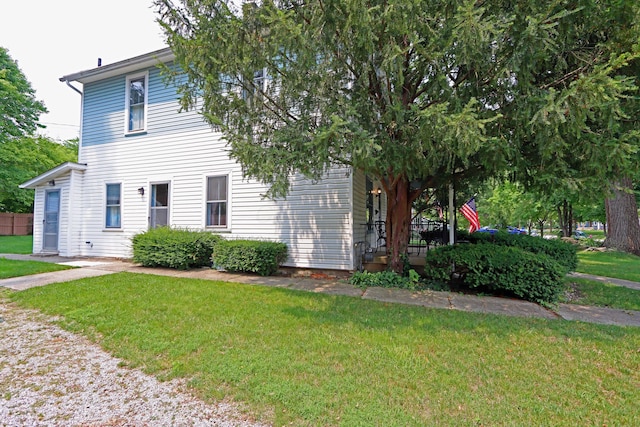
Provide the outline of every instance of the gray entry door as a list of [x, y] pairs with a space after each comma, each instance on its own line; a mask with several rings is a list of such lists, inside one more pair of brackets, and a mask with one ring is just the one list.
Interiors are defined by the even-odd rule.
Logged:
[[43, 251], [58, 251], [59, 219], [60, 195], [60, 190], [46, 190], [45, 195], [45, 204], [43, 224]]
[[154, 228], [166, 226], [169, 224], [169, 183], [151, 184], [150, 213], [150, 228]]

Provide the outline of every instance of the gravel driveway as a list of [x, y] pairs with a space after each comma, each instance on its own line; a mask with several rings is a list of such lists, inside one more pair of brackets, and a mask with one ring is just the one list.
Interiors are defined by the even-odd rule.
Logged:
[[86, 339], [63, 330], [54, 324], [52, 319], [34, 311], [23, 310], [0, 296], [0, 426], [245, 426], [259, 425], [242, 416], [234, 405], [227, 403], [207, 404], [189, 395], [178, 381], [160, 382], [140, 371], [119, 367], [120, 361]]

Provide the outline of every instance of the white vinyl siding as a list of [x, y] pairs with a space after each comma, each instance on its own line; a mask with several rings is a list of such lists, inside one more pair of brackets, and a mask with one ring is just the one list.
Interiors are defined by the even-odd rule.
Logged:
[[82, 182], [82, 172], [74, 171], [70, 173], [54, 178], [55, 186], [44, 185], [36, 189], [34, 211], [33, 253], [41, 253], [43, 249], [44, 229], [43, 225], [45, 205], [45, 194], [47, 190], [54, 189], [60, 189], [58, 229], [58, 247], [57, 252], [62, 256], [75, 256], [79, 255], [79, 244], [76, 231], [80, 228], [81, 220], [80, 221], [81, 210], [79, 207], [80, 189]]
[[[131, 257], [131, 237], [147, 230], [151, 224], [152, 186], [159, 183], [171, 183], [167, 211], [169, 226], [223, 232], [228, 239], [256, 239], [283, 242], [289, 246], [289, 258], [284, 265], [296, 267], [349, 270], [353, 268], [353, 232], [360, 227], [353, 222], [352, 170], [345, 167], [332, 168], [320, 181], [311, 181], [299, 176], [292, 177], [291, 191], [287, 198], [274, 200], [263, 198], [268, 188], [258, 182], [244, 178], [241, 166], [228, 157], [228, 148], [221, 134], [213, 131], [196, 111], [180, 111], [175, 90], [165, 87], [157, 69], [148, 69], [146, 133], [131, 138], [122, 135], [122, 120], [125, 104], [123, 87], [128, 77], [142, 74], [121, 75], [85, 85], [84, 93], [82, 146], [80, 162], [89, 165], [83, 175], [82, 194], [76, 204], [81, 212], [81, 220], [71, 235], [84, 256]], [[208, 227], [207, 215], [208, 202], [219, 203], [222, 199], [208, 199], [207, 177], [227, 176], [226, 221], [218, 216], [219, 224], [226, 222], [226, 228]], [[104, 183], [121, 183], [121, 202], [122, 227], [119, 233], [105, 233]], [[143, 187], [144, 195], [137, 190]]]

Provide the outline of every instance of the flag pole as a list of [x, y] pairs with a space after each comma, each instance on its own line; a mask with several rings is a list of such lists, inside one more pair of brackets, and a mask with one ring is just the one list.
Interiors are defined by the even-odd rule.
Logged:
[[453, 183], [449, 183], [449, 213], [450, 211], [449, 218], [449, 245], [453, 245], [455, 237], [455, 217], [454, 194], [454, 188]]

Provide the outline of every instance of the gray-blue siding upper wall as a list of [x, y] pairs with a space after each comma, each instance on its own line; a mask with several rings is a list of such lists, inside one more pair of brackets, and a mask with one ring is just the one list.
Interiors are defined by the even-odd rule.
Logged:
[[[134, 138], [141, 138], [145, 135], [136, 134], [125, 136], [126, 79], [128, 75], [146, 71], [144, 69], [137, 72], [113, 77], [84, 85], [83, 109], [82, 146], [90, 146], [122, 141]], [[146, 70], [149, 74], [148, 87], [147, 126], [146, 134], [157, 137], [166, 134], [173, 134], [208, 127], [200, 115], [192, 112], [185, 112], [178, 114], [179, 110], [178, 95], [174, 86], [169, 86], [165, 84], [158, 68], [154, 67]]]

